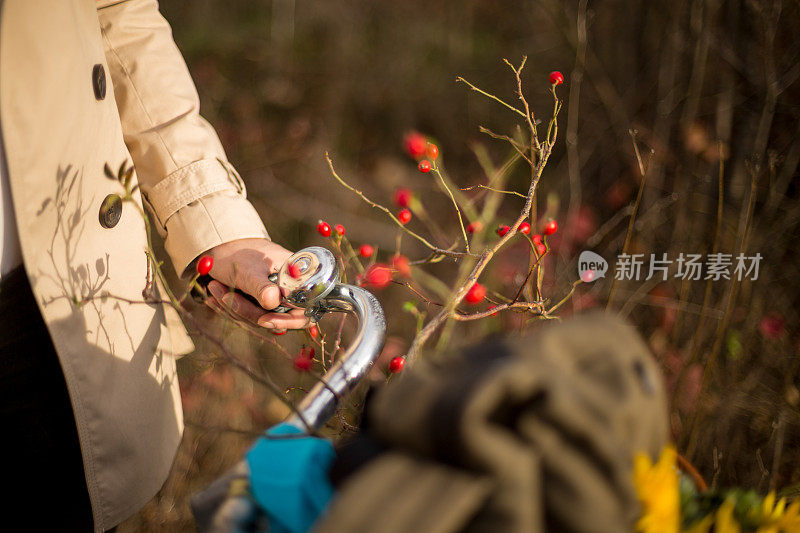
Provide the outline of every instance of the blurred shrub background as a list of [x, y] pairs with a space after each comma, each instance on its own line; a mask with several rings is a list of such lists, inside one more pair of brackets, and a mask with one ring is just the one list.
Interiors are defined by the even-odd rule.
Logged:
[[[758, 281], [634, 281], [617, 283], [609, 308], [630, 319], [649, 342], [672, 392], [672, 431], [679, 448], [711, 483], [798, 492], [800, 481], [800, 346], [798, 332], [800, 105], [799, 3], [781, 0], [648, 2], [644, 0], [503, 2], [457, 1], [360, 2], [337, 0], [162, 0], [161, 5], [200, 92], [202, 114], [214, 125], [275, 240], [290, 249], [326, 244], [313, 230], [318, 219], [344, 224], [353, 243], [372, 243], [385, 253], [394, 249], [396, 233], [390, 222], [333, 181], [323, 156], [329, 150], [341, 175], [385, 206], [398, 186], [412, 188], [452, 236], [457, 235], [457, 221], [448, 200], [402, 151], [402, 135], [412, 128], [438, 141], [444, 165], [461, 188], [486, 182], [471, 150], [475, 142], [487, 145], [497, 162], [509, 155], [508, 146], [479, 134], [479, 124], [506, 135], [515, 132], [515, 115], [454, 81], [459, 75], [511, 102], [515, 101], [513, 76], [501, 59], [517, 63], [527, 54], [526, 93], [538, 117], [546, 121], [553, 106], [546, 75], [561, 69], [567, 81], [558, 89], [564, 103], [557, 146], [539, 187], [538, 209], [558, 219], [562, 228], [547, 266], [546, 290], [558, 301], [577, 277], [578, 252], [591, 248], [611, 262], [610, 278], [579, 287], [561, 314], [607, 306], [616, 256], [620, 253], [641, 179], [629, 130], [634, 131], [648, 169], [629, 252], [677, 258], [680, 253], [742, 252], [763, 255]], [[156, 499], [120, 529], [192, 530], [188, 499], [241, 457], [254, 436], [286, 413], [265, 391], [200, 348], [181, 363], [187, 430], [170, 479]], [[295, 374], [286, 355], [235, 334], [230, 340], [242, 355], [289, 386], [310, 387], [310, 377]], [[395, 285], [380, 294], [389, 318], [388, 357], [403, 353], [414, 333], [415, 320], [401, 308], [414, 295]], [[505, 249], [481, 281], [492, 289], [509, 293], [527, 272], [527, 245], [520, 239]], [[460, 343], [491, 333], [519, 331], [524, 325], [518, 314], [508, 314], [459, 328]], [[505, 203], [506, 224], [518, 214], [521, 200], [509, 197]], [[450, 283], [454, 267], [446, 262], [428, 270]], [[290, 354], [304, 342], [303, 333], [280, 338]], [[520, 167], [509, 184], [523, 192], [530, 176]], [[415, 260], [426, 252], [405, 238], [403, 251]], [[526, 325], [535, 343], [537, 322]]]

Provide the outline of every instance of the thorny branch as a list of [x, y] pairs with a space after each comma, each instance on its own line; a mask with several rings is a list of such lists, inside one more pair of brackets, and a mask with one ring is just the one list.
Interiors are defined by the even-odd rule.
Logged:
[[[514, 160], [509, 161], [501, 170], [497, 170], [485, 154], [476, 149], [476, 155], [490, 179], [488, 185], [478, 185], [456, 190], [464, 191], [476, 188], [493, 193], [497, 197], [504, 195], [517, 195], [526, 201], [508, 232], [492, 245], [485, 247], [479, 255], [471, 251], [482, 246], [482, 232], [476, 232], [470, 245], [465, 229], [459, 205], [439, 166], [433, 168], [440, 179], [443, 191], [449, 194], [458, 214], [461, 232], [465, 242], [465, 252], [455, 252], [456, 243], [446, 249], [435, 246], [423, 237], [408, 229], [385, 207], [367, 198], [363, 193], [347, 183], [335, 171], [330, 157], [326, 152], [326, 158], [334, 178], [371, 206], [383, 211], [404, 231], [428, 247], [432, 252], [428, 258], [409, 263], [415, 265], [437, 262], [444, 256], [453, 256], [460, 264], [454, 287], [445, 292], [446, 300], [444, 304], [430, 300], [408, 283], [402, 283], [423, 300], [441, 308], [418, 332], [411, 345], [406, 356], [409, 364], [413, 364], [419, 356], [421, 349], [438, 328], [450, 320], [461, 321], [477, 320], [507, 310], [529, 313], [547, 319], [567, 301], [581, 281], [576, 281], [566, 296], [548, 309], [541, 297], [543, 270], [541, 259], [548, 249], [544, 240], [545, 252], [539, 252], [530, 238], [526, 236], [531, 246], [531, 259], [525, 280], [511, 301], [481, 312], [463, 313], [458, 310], [458, 305], [477, 281], [495, 254], [518, 233], [519, 226], [527, 218], [536, 219], [536, 190], [557, 138], [558, 130], [557, 120], [561, 105], [554, 86], [550, 86], [554, 104], [545, 139], [538, 139], [537, 122], [522, 89], [522, 72], [527, 61], [524, 56], [518, 68], [505, 59], [504, 61], [513, 71], [516, 83], [516, 94], [522, 105], [522, 110], [460, 77], [456, 81], [466, 84], [472, 90], [498, 103], [524, 118], [528, 133], [528, 145], [524, 146], [520, 141], [506, 135], [497, 134], [482, 126], [479, 131], [493, 138], [508, 142], [517, 154], [528, 163], [531, 169], [530, 182], [526, 194], [505, 190], [493, 180], [492, 176], [502, 177]], [[499, 206], [499, 200], [489, 194], [480, 215], [471, 219], [483, 222], [492, 220]], [[518, 300], [529, 281], [536, 288], [535, 295], [524, 302]], [[448, 327], [439, 342], [448, 337]], [[475, 199], [467, 205], [472, 209]]]

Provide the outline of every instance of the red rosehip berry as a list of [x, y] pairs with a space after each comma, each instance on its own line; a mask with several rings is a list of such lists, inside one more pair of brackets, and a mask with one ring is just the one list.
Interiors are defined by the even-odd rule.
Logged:
[[425, 154], [427, 146], [427, 139], [421, 134], [417, 132], [411, 132], [404, 137], [404, 146], [407, 153], [412, 157], [419, 159]]
[[274, 329], [269, 331], [276, 336], [281, 336], [286, 334], [288, 330], [284, 329]]
[[779, 338], [783, 334], [785, 326], [785, 320], [780, 316], [775, 313], [763, 316], [759, 324], [759, 331], [765, 338], [773, 339]]
[[393, 198], [394, 202], [397, 206], [405, 208], [409, 206], [413, 198], [413, 193], [410, 189], [406, 188], [399, 188], [394, 192], [394, 196]]
[[213, 266], [213, 258], [208, 255], [203, 255], [199, 260], [196, 266], [197, 273], [201, 275], [207, 275], [211, 270]]
[[564, 80], [563, 74], [558, 71], [554, 71], [549, 74], [549, 80], [552, 85], [560, 85]]
[[547, 247], [542, 243], [536, 243], [537, 253], [538, 251], [539, 256], [540, 256], [544, 255], [547, 251]]
[[485, 298], [486, 292], [485, 287], [480, 284], [476, 282], [469, 290], [465, 296], [465, 300], [469, 303], [474, 305], [479, 303]]
[[334, 226], [334, 230], [336, 234], [340, 236], [344, 236], [345, 234], [345, 228], [342, 224], [338, 224]]
[[398, 273], [402, 277], [410, 277], [411, 273], [411, 269], [408, 258], [403, 255], [394, 255], [392, 258], [392, 266]]
[[542, 242], [542, 236], [539, 234], [534, 234], [532, 237], [532, 241], [537, 244], [541, 244]]
[[397, 217], [401, 224], [405, 225], [406, 224], [411, 220], [412, 216], [412, 214], [410, 210], [406, 208], [404, 208], [398, 212]]
[[483, 228], [483, 224], [479, 221], [475, 221], [470, 223], [469, 223], [466, 229], [467, 232], [471, 234], [481, 231]]
[[[496, 308], [497, 306], [493, 304], [486, 309], [490, 311]], [[493, 312], [492, 311], [491, 316], [497, 316], [497, 312]]]
[[402, 356], [398, 356], [393, 358], [390, 362], [389, 369], [391, 373], [397, 373], [401, 372], [405, 365], [406, 360]]
[[293, 262], [294, 263], [289, 263], [287, 266], [287, 274], [294, 279], [299, 279], [302, 274], [300, 267], [295, 263]]
[[557, 232], [558, 227], [557, 223], [555, 220], [551, 220], [544, 226], [543, 233], [544, 235], [548, 236], [553, 234]]
[[428, 143], [427, 146], [426, 153], [427, 157], [431, 160], [436, 160], [439, 154], [439, 150], [437, 145], [433, 143]]
[[363, 244], [359, 249], [359, 254], [363, 257], [368, 258], [372, 256], [374, 252], [374, 249], [371, 245], [367, 244]]
[[308, 329], [309, 334], [312, 338], [316, 339], [317, 338], [319, 334], [319, 330], [317, 325], [316, 324], [312, 324]]
[[506, 225], [501, 225], [497, 228], [496, 233], [501, 237], [505, 236], [510, 230], [510, 226]]
[[376, 263], [369, 268], [363, 275], [363, 282], [371, 288], [381, 290], [390, 284], [392, 279], [392, 270], [385, 264]]
[[423, 173], [426, 173], [430, 172], [431, 168], [431, 163], [427, 160], [424, 159], [419, 162], [418, 166], [418, 170]]
[[531, 227], [529, 223], [525, 221], [521, 222], [518, 228], [519, 232], [524, 234], [527, 235], [530, 233]]
[[294, 369], [300, 372], [307, 372], [311, 369], [313, 362], [312, 358], [302, 353], [294, 357], [293, 363]]
[[301, 356], [306, 357], [310, 359], [313, 359], [315, 355], [315, 349], [312, 347], [305, 347], [305, 346], [301, 348], [300, 354]]
[[317, 227], [317, 231], [321, 236], [325, 237], [329, 237], [331, 234], [331, 229], [330, 225], [326, 222], [320, 220], [318, 223]]

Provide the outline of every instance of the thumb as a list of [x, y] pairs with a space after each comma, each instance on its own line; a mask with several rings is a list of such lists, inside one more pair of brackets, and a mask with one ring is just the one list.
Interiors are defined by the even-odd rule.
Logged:
[[264, 309], [269, 310], [273, 309], [279, 306], [281, 302], [281, 292], [278, 286], [265, 278], [264, 283], [255, 291], [251, 294], [257, 299], [259, 303]]
[[257, 273], [251, 273], [248, 275], [239, 276], [243, 283], [237, 285], [241, 290], [254, 297], [263, 308], [269, 310], [276, 308], [280, 305], [282, 296], [279, 287], [268, 279], [268, 272], [265, 271]]

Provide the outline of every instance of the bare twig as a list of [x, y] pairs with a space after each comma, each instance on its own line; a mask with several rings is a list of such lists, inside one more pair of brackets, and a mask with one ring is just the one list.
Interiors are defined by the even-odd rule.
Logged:
[[[641, 201], [646, 182], [647, 176], [646, 169], [642, 160], [636, 140], [636, 132], [633, 130], [628, 130], [631, 137], [641, 177], [639, 189], [631, 213], [625, 239], [621, 253], [626, 255], [632, 236], [636, 217]], [[616, 276], [612, 282], [610, 291], [606, 306], [606, 311], [612, 305], [617, 283]]]
[[337, 181], [348, 189], [354, 192], [367, 203], [373, 207], [379, 209], [385, 213], [404, 231], [419, 241], [424, 245], [438, 254], [459, 257], [474, 255], [468, 252], [458, 252], [437, 247], [421, 236], [405, 227], [389, 209], [369, 199], [359, 190], [353, 187], [343, 180], [334, 169], [333, 163], [328, 153], [326, 151], [325, 156], [332, 174]]
[[523, 199], [528, 198], [524, 195], [515, 191], [509, 191], [497, 189], [483, 185], [479, 184], [465, 188], [460, 189], [464, 191], [472, 190], [476, 188], [484, 189], [502, 194], [515, 195]]
[[522, 111], [515, 107], [507, 103], [501, 99], [496, 96], [486, 92], [480, 89], [461, 77], [458, 77], [456, 81], [461, 82], [469, 86], [472, 90], [477, 92], [499, 103], [514, 112], [522, 116], [527, 118], [526, 114]]

